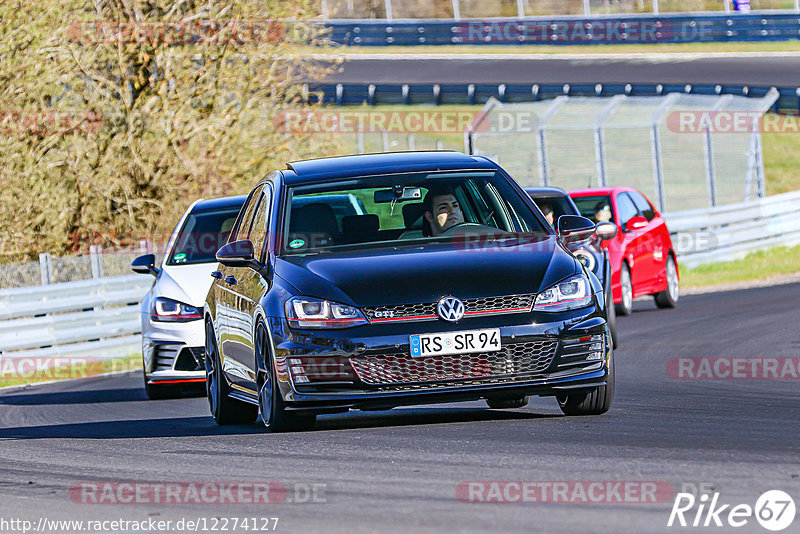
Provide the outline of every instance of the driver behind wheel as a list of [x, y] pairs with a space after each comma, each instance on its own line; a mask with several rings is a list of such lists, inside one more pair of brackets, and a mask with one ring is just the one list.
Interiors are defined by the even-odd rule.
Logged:
[[464, 222], [464, 217], [458, 202], [454, 194], [452, 189], [446, 188], [438, 189], [434, 188], [429, 190], [423, 200], [424, 212], [424, 218], [429, 223], [432, 236], [438, 236], [450, 228], [456, 225]]

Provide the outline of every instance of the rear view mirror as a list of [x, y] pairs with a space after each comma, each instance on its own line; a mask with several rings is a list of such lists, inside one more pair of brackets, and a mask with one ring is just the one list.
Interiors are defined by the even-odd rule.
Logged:
[[418, 187], [409, 187], [395, 186], [394, 188], [378, 190], [374, 192], [374, 203], [402, 202], [422, 199], [422, 190]]
[[155, 254], [147, 254], [137, 257], [131, 264], [131, 268], [133, 272], [140, 274], [149, 274], [156, 276], [159, 271], [155, 266]]
[[607, 240], [611, 239], [616, 236], [617, 232], [617, 228], [615, 224], [610, 222], [601, 222], [596, 225], [595, 233], [599, 239], [603, 240]]

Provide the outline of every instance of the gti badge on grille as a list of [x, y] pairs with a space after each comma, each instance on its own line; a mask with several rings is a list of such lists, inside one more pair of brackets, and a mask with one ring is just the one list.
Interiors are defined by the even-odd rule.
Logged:
[[437, 312], [439, 316], [446, 321], [451, 322], [457, 322], [464, 316], [465, 310], [464, 304], [459, 298], [448, 296], [440, 299], [437, 305]]

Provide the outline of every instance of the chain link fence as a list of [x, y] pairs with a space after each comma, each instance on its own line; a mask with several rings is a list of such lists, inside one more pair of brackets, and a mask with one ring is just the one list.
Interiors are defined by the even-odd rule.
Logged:
[[508, 17], [553, 16], [575, 15], [580, 16], [628, 14], [711, 12], [722, 12], [758, 10], [800, 10], [800, 2], [796, 0], [739, 0], [735, 3], [731, 0], [322, 0], [321, 6], [323, 19], [452, 19]]
[[470, 127], [467, 137], [469, 151], [488, 157], [501, 165], [524, 186], [555, 185], [568, 190], [592, 187], [631, 186], [640, 190], [656, 202], [662, 212], [689, 210], [746, 201], [766, 195], [760, 135], [764, 114], [777, 99], [777, 91], [772, 90], [764, 98], [751, 98], [728, 95], [711, 96], [674, 93], [659, 97], [576, 97], [560, 96], [553, 100], [528, 103], [507, 104], [491, 99]]
[[156, 253], [156, 264], [160, 263], [163, 254], [156, 251], [151, 243], [144, 241], [138, 246], [127, 248], [103, 248], [99, 246], [92, 246], [88, 254], [61, 256], [54, 256], [48, 253], [39, 254], [39, 261], [18, 262], [0, 265], [0, 289], [36, 286], [125, 275], [131, 274], [130, 264], [137, 256], [151, 252]]

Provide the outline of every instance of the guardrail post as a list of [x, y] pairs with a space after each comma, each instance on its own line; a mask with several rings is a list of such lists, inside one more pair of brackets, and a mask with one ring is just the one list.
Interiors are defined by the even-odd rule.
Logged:
[[549, 164], [547, 150], [545, 130], [546, 124], [549, 120], [558, 110], [565, 103], [569, 100], [568, 96], [561, 95], [555, 98], [553, 102], [542, 115], [540, 118], [536, 134], [539, 169], [541, 186], [548, 186], [550, 181], [549, 172]]
[[413, 134], [408, 134], [407, 139], [408, 150], [411, 151], [415, 151], [415, 138]]
[[590, 0], [583, 0], [583, 5], [584, 15], [587, 16], [591, 16], [591, 9]]
[[706, 176], [710, 203], [712, 207], [716, 206], [715, 168], [711, 133], [710, 128], [706, 127], [704, 133], [704, 156], [706, 160]]
[[724, 11], [725, 13], [729, 13], [730, 11], [730, 0], [722, 0], [724, 7]]
[[653, 0], [653, 14], [659, 14], [659, 7], [658, 0]]
[[364, 146], [364, 135], [362, 131], [358, 131], [356, 135], [357, 137], [357, 145], [358, 153], [362, 155], [365, 151]]
[[389, 142], [388, 133], [387, 129], [382, 131], [382, 136], [383, 152], [388, 152], [389, 150]]
[[98, 278], [102, 278], [104, 274], [103, 272], [102, 257], [102, 249], [100, 245], [90, 245], [90, 259], [92, 274], [92, 278], [96, 279]]
[[391, 0], [385, 0], [385, 12], [386, 20], [390, 22], [393, 18]]
[[329, 15], [328, 4], [327, 0], [322, 0], [321, 4], [321, 8], [323, 20], [327, 20], [329, 19]]
[[47, 285], [51, 284], [52, 280], [52, 266], [51, 257], [50, 253], [41, 253], [39, 256], [41, 276], [42, 285]]
[[518, 16], [519, 18], [523, 18], [525, 17], [524, 6], [524, 0], [517, 0], [517, 8]]
[[460, 0], [452, 0], [453, 16], [455, 21], [456, 20], [460, 20], [461, 17], [460, 12]]
[[800, 0], [794, 0], [794, 7], [795, 11], [800, 11]]

